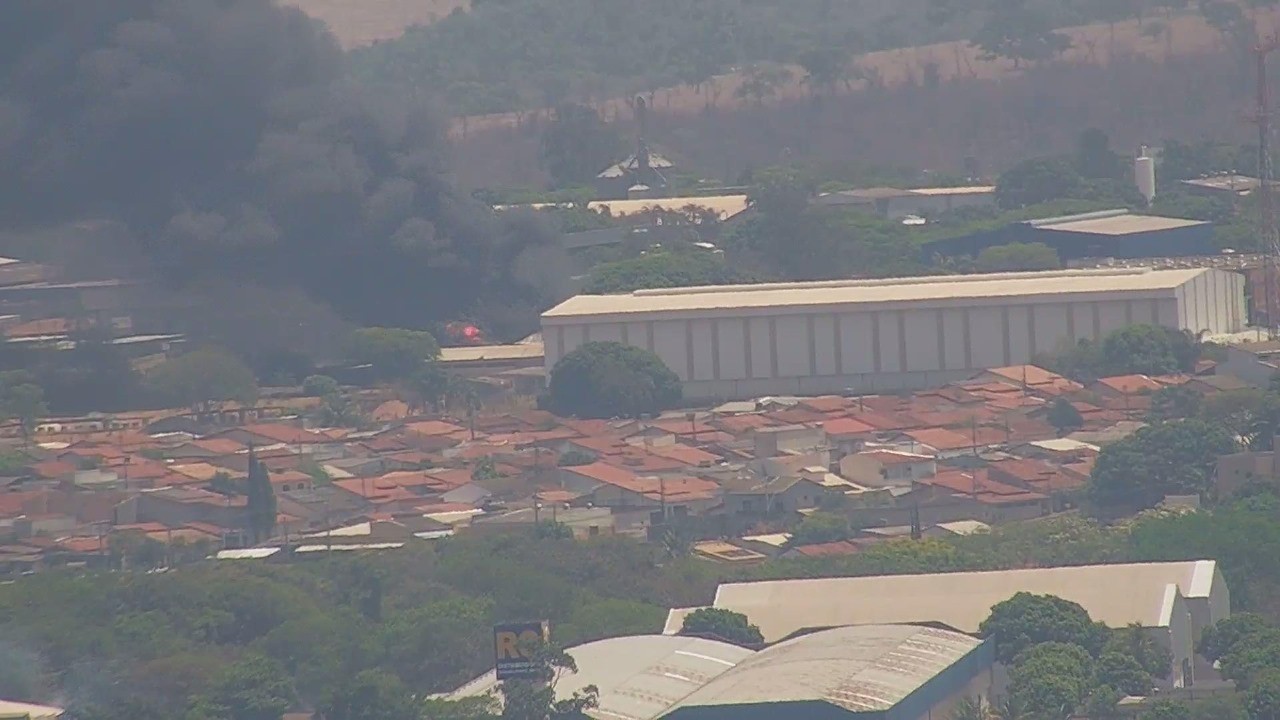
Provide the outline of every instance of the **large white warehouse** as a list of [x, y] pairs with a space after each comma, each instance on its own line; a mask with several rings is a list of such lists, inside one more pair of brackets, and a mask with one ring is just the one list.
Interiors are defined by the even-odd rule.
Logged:
[[1214, 334], [1240, 331], [1246, 324], [1244, 277], [1213, 268], [1165, 270], [1126, 268], [888, 279], [766, 284], [637, 291], [627, 295], [578, 295], [545, 312], [541, 317], [547, 370], [562, 357], [587, 341], [618, 341], [652, 350], [683, 380], [686, 398], [743, 398], [774, 394], [810, 395], [851, 390], [865, 392], [927, 387], [965, 378], [982, 369], [1027, 363], [1035, 354], [1057, 350], [1066, 342], [1098, 338], [1125, 325], [1145, 323]]

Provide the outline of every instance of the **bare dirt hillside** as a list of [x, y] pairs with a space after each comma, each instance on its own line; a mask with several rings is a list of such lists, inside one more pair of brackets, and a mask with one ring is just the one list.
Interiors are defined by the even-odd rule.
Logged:
[[363, 46], [379, 41], [398, 37], [410, 26], [430, 23], [460, 7], [466, 7], [470, 0], [281, 0], [284, 4], [296, 6], [308, 14], [325, 22], [345, 49]]
[[[1191, 13], [1172, 17], [1150, 17], [1143, 23], [1129, 21], [1113, 25], [1101, 24], [1064, 29], [1072, 37], [1073, 48], [1062, 57], [1063, 64], [1108, 64], [1112, 56], [1141, 57], [1161, 61], [1173, 56], [1191, 56], [1222, 49], [1222, 38], [1200, 15]], [[940, 81], [955, 79], [997, 79], [1018, 73], [1012, 62], [981, 60], [981, 51], [965, 42], [953, 42], [872, 53], [859, 57], [855, 63], [864, 77], [875, 78], [885, 86], [920, 82], [929, 71]], [[704, 96], [689, 85], [659, 90], [655, 98], [656, 109], [674, 114], [697, 112], [713, 99], [717, 108], [727, 109], [751, 105], [754, 101], [735, 98], [734, 93], [744, 80], [742, 72], [719, 76]], [[451, 130], [455, 135], [489, 128], [516, 126], [527, 113], [504, 113], [458, 119]], [[792, 80], [773, 98], [776, 102], [803, 96], [807, 93], [801, 69], [792, 67]], [[627, 117], [631, 114], [624, 97], [596, 103], [605, 118]], [[1260, 26], [1267, 27], [1269, 18], [1259, 15]]]

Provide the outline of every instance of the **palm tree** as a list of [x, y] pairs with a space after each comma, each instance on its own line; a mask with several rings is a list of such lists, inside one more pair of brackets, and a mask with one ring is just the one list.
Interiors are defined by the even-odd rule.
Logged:
[[966, 696], [957, 702], [950, 713], [949, 720], [989, 720], [991, 716], [991, 708], [982, 696]]

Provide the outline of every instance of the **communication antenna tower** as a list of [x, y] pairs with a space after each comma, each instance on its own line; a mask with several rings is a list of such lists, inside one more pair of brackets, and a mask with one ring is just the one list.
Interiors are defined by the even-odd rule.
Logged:
[[1277, 257], [1280, 253], [1280, 236], [1278, 238], [1273, 195], [1273, 171], [1270, 149], [1270, 92], [1267, 77], [1267, 60], [1270, 54], [1280, 48], [1280, 36], [1274, 34], [1262, 40], [1254, 47], [1257, 70], [1257, 93], [1255, 114], [1252, 119], [1258, 125], [1258, 158], [1260, 227], [1262, 235], [1264, 286], [1267, 329], [1269, 339], [1276, 339], [1278, 327], [1276, 322], [1278, 313], [1276, 279]]

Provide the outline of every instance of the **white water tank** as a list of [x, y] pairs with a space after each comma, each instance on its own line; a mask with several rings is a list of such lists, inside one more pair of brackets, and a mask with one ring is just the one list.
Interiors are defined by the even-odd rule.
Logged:
[[1139, 192], [1149, 205], [1154, 198], [1156, 193], [1156, 186], [1155, 167], [1153, 158], [1149, 157], [1147, 147], [1143, 146], [1134, 162], [1135, 183]]

